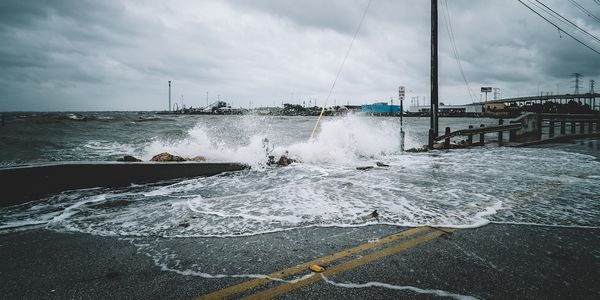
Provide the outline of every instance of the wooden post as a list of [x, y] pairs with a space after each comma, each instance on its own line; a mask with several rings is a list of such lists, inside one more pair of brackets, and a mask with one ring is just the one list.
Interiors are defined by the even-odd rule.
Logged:
[[580, 133], [583, 134], [585, 133], [585, 123], [586, 122], [582, 121], [580, 123]]
[[563, 135], [567, 134], [566, 133], [566, 122], [565, 120], [561, 120], [560, 134]]
[[[468, 139], [467, 141], [469, 146], [471, 146], [473, 142], [473, 135], [471, 134], [468, 135]], [[469, 129], [473, 129], [473, 125], [469, 125], [468, 129], [469, 127]]]
[[[501, 129], [498, 133], [498, 143], [500, 147], [503, 143], [503, 132]], [[503, 125], [504, 121], [502, 118], [500, 119], [499, 120], [499, 125]]]
[[589, 121], [588, 126], [588, 133], [593, 133], [593, 129], [594, 123], [593, 121]]
[[428, 149], [432, 150], [433, 148], [434, 140], [435, 136], [434, 129], [432, 128], [429, 129], [428, 142]]
[[[444, 147], [445, 149], [449, 149], [450, 147], [450, 137], [446, 137], [444, 143]], [[445, 130], [445, 135], [447, 136], [449, 135], [451, 131], [450, 127], [446, 127]]]
[[516, 140], [516, 134], [517, 130], [515, 129], [511, 129], [509, 132], [509, 142], [515, 142]]
[[439, 106], [438, 97], [438, 17], [437, 0], [431, 0], [431, 49], [430, 53], [431, 57], [430, 64], [430, 102], [430, 126], [434, 131], [436, 138], [439, 132], [438, 113], [438, 104]]
[[[536, 117], [536, 125], [534, 125], [538, 128], [536, 128], [537, 132], [537, 140], [541, 140], [542, 138], [542, 118], [541, 114], [538, 114]], [[541, 105], [541, 102], [540, 103]]]
[[[484, 143], [485, 135], [484, 133], [480, 133], [480, 140], [479, 142], [483, 147]], [[485, 126], [484, 124], [480, 124], [480, 128], [486, 127]]]
[[554, 137], [555, 131], [555, 126], [554, 119], [550, 119], [549, 122], [549, 128], [548, 132], [549, 134], [549, 138], [550, 138]]
[[571, 123], [571, 134], [576, 134], [576, 124], [573, 120]]

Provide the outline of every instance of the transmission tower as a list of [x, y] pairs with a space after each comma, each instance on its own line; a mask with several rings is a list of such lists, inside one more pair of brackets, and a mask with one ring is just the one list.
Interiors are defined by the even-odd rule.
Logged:
[[595, 93], [594, 89], [595, 81], [596, 80], [590, 80], [590, 93], [593, 94]]
[[572, 76], [574, 76], [574, 81], [571, 81], [575, 83], [574, 89], [574, 94], [579, 94], [579, 90], [581, 79], [584, 76], [580, 73], [573, 73]]

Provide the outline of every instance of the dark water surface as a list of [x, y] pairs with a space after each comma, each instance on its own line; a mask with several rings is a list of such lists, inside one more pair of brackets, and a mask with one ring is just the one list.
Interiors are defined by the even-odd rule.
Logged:
[[[59, 231], [73, 231], [115, 236], [237, 236], [315, 226], [362, 226], [379, 223], [409, 226], [434, 225], [461, 227], [481, 226], [491, 221], [542, 224], [564, 226], [600, 226], [600, 169], [598, 141], [530, 148], [503, 148], [490, 146], [471, 149], [412, 154], [399, 152], [399, 118], [381, 118], [354, 116], [324, 118], [315, 140], [307, 141], [316, 118], [308, 117], [155, 115], [148, 113], [114, 112], [87, 113], [11, 113], [5, 115], [5, 126], [0, 129], [0, 165], [7, 166], [26, 163], [51, 161], [114, 160], [124, 155], [133, 155], [144, 160], [164, 151], [186, 157], [203, 155], [210, 161], [236, 161], [251, 164], [252, 170], [206, 178], [196, 178], [114, 189], [93, 189], [67, 192], [23, 205], [0, 209], [0, 228], [7, 230], [23, 229], [36, 225]], [[429, 120], [425, 118], [405, 118], [406, 148], [424, 145]], [[274, 156], [287, 152], [301, 162], [286, 168], [266, 167], [265, 162], [265, 137]], [[496, 124], [496, 119], [441, 119], [441, 127], [463, 128], [469, 125]], [[374, 166], [377, 160], [391, 165], [366, 171], [355, 170], [357, 166]], [[381, 214], [379, 220], [362, 218], [375, 209]]]

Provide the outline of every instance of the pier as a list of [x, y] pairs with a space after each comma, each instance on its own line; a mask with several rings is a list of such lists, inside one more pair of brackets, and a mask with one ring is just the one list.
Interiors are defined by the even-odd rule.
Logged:
[[514, 106], [522, 107], [527, 106], [542, 108], [544, 104], [548, 103], [566, 105], [570, 103], [576, 103], [584, 106], [588, 106], [592, 111], [600, 111], [600, 93], [586, 93], [584, 94], [561, 94], [553, 95], [549, 94], [532, 96], [516, 97], [500, 99], [476, 103], [481, 105], [498, 104], [505, 104], [507, 107]]
[[[600, 114], [580, 114], [526, 113], [515, 119], [509, 120], [500, 119], [497, 126], [484, 126], [482, 123], [479, 127], [469, 126], [469, 128], [452, 131], [450, 127], [446, 127], [444, 135], [436, 136], [433, 130], [429, 130], [428, 145], [425, 147], [430, 150], [435, 149], [465, 148], [473, 146], [481, 146], [485, 145], [485, 134], [497, 134], [497, 144], [500, 146], [525, 146], [543, 144], [564, 142], [576, 139], [600, 137]], [[466, 139], [457, 144], [451, 144], [451, 139], [456, 137], [466, 137]], [[474, 141], [474, 137], [478, 137], [478, 141]]]

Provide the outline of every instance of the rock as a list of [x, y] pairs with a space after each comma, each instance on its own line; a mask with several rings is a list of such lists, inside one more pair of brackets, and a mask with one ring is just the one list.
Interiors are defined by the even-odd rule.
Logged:
[[361, 170], [363, 171], [370, 170], [374, 168], [373, 166], [362, 166], [360, 167], [356, 167], [357, 170]]
[[165, 152], [156, 155], [151, 158], [151, 161], [160, 162], [178, 162], [185, 161], [185, 159], [179, 156], [176, 156]]
[[382, 162], [378, 162], [380, 161], [376, 162], [376, 165], [380, 167], [388, 167], [391, 166]]
[[192, 158], [188, 158], [185, 160], [190, 161], [205, 161], [207, 160], [206, 157], [199, 155], [197, 156], [196, 156]]
[[285, 154], [283, 154], [277, 162], [276, 164], [280, 166], [287, 166], [292, 163], [296, 162], [295, 160], [288, 157], [288, 151], [286, 151]]
[[117, 161], [122, 162], [139, 162], [143, 161], [141, 160], [129, 155], [126, 155], [121, 158], [117, 159]]
[[185, 223], [181, 223], [177, 226], [184, 228], [186, 228], [190, 226], [191, 225], [187, 222], [183, 222]]

